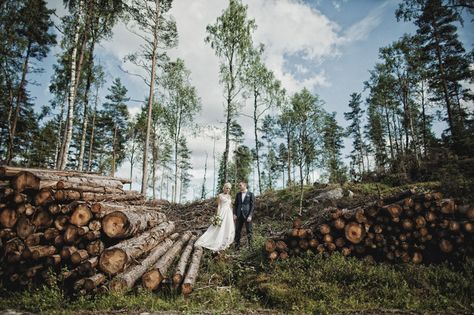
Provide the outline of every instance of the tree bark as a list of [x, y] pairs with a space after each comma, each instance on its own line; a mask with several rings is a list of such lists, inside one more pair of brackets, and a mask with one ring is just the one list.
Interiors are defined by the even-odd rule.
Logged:
[[151, 56], [152, 60], [152, 64], [148, 102], [147, 126], [146, 131], [143, 161], [141, 193], [146, 196], [148, 183], [148, 161], [147, 157], [149, 148], [150, 134], [151, 125], [152, 117], [152, 112], [154, 97], [154, 89], [156, 69], [158, 41], [159, 24], [160, 10], [160, 0], [155, 0], [156, 8], [156, 19], [155, 21], [152, 48]]
[[81, 24], [81, 19], [82, 9], [84, 4], [83, 0], [80, 0], [79, 5], [78, 14], [76, 23], [73, 48], [71, 56], [71, 70], [69, 90], [68, 97], [68, 104], [67, 119], [66, 124], [65, 133], [63, 137], [63, 142], [59, 158], [58, 169], [60, 170], [64, 170], [66, 166], [68, 159], [68, 154], [70, 143], [72, 138], [72, 134], [74, 113], [74, 108], [75, 100], [77, 89], [77, 64], [77, 54], [79, 45], [79, 41]]
[[175, 242], [169, 250], [156, 262], [151, 270], [145, 273], [142, 277], [142, 283], [145, 289], [152, 291], [156, 290], [161, 283], [165, 278], [171, 265], [176, 257], [180, 252], [185, 243], [189, 241], [192, 233], [188, 232], [183, 234], [179, 240]]
[[197, 239], [197, 236], [192, 236], [188, 242], [188, 243], [186, 247], [182, 253], [180, 258], [177, 264], [175, 272], [173, 276], [173, 284], [175, 288], [178, 288], [181, 284], [183, 280], [188, 262], [192, 252], [194, 244]]
[[136, 237], [121, 242], [107, 249], [100, 255], [99, 266], [102, 271], [110, 275], [114, 275], [120, 272], [135, 259], [154, 248], [174, 230], [175, 226], [174, 222], [166, 222]]
[[130, 268], [121, 274], [117, 275], [110, 283], [109, 288], [113, 291], [124, 291], [133, 287], [138, 279], [164, 254], [173, 246], [173, 241], [178, 238], [179, 234], [175, 233], [169, 237], [155, 247], [151, 253], [140, 263]]
[[199, 269], [200, 264], [203, 253], [203, 251], [202, 247], [197, 247], [194, 251], [190, 265], [186, 276], [184, 280], [181, 288], [184, 295], [189, 295], [192, 291], [198, 275]]
[[134, 208], [133, 210], [115, 211], [105, 216], [102, 220], [102, 227], [105, 234], [111, 238], [126, 238], [144, 231], [153, 227], [166, 221], [166, 215], [153, 209]]
[[30, 55], [31, 47], [31, 43], [29, 41], [26, 54], [25, 59], [22, 70], [22, 75], [18, 90], [16, 102], [15, 113], [13, 117], [13, 121], [11, 125], [11, 129], [9, 131], [9, 142], [6, 161], [7, 164], [11, 164], [11, 162], [14, 156], [13, 148], [14, 144], [14, 139], [21, 106], [20, 105], [23, 97], [26, 81], [26, 77], [28, 70], [28, 64]]

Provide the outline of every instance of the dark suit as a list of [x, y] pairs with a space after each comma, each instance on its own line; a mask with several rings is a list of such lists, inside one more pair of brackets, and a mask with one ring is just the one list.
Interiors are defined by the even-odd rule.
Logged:
[[242, 198], [242, 192], [237, 193], [234, 204], [233, 211], [234, 209], [234, 214], [237, 218], [236, 222], [235, 243], [236, 248], [240, 248], [240, 243], [241, 233], [243, 226], [245, 223], [248, 240], [250, 245], [252, 241], [253, 226], [252, 228], [252, 221], [247, 222], [247, 217], [253, 217], [255, 205], [255, 195], [248, 190], [243, 201]]

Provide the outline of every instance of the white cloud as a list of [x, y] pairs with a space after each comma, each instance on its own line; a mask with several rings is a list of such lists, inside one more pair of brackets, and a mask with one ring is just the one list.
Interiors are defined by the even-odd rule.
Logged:
[[390, 1], [386, 1], [372, 10], [361, 20], [355, 23], [346, 30], [341, 38], [340, 44], [346, 44], [351, 43], [356, 41], [365, 40], [373, 30], [381, 24], [381, 19], [383, 11], [390, 5]]

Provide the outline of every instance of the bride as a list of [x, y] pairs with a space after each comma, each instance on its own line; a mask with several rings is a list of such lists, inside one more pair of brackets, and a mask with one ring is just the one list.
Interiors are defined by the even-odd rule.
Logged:
[[196, 241], [195, 246], [200, 246], [216, 252], [224, 250], [230, 246], [234, 239], [235, 233], [235, 227], [233, 217], [232, 200], [230, 195], [231, 185], [230, 183], [226, 183], [223, 188], [223, 193], [219, 194], [217, 198], [218, 204], [217, 211], [217, 215], [219, 215], [222, 221], [220, 226], [211, 225], [203, 235]]

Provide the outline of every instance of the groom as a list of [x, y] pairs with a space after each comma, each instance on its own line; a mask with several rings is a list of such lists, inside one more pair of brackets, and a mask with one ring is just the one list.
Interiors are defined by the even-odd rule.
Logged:
[[246, 182], [239, 182], [239, 188], [240, 192], [236, 196], [233, 209], [234, 215], [234, 220], [236, 224], [235, 241], [235, 247], [237, 250], [240, 249], [240, 243], [241, 233], [244, 223], [245, 223], [249, 246], [251, 245], [252, 241], [252, 217], [254, 213], [255, 203], [255, 197], [253, 193], [248, 191]]

